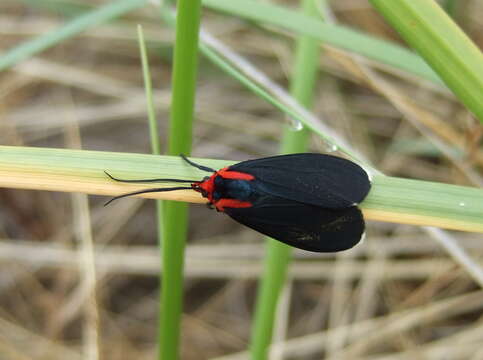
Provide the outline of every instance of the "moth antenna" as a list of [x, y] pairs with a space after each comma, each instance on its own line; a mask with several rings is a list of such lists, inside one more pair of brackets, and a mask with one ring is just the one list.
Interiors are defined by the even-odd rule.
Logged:
[[103, 205], [106, 206], [110, 204], [110, 203], [114, 201], [122, 198], [140, 194], [158, 192], [163, 192], [181, 190], [192, 189], [192, 187], [173, 187], [169, 188], [155, 188], [137, 191], [124, 194], [117, 196], [116, 196], [112, 198]]
[[184, 154], [180, 154], [180, 157], [186, 162], [190, 165], [203, 171], [208, 172], [212, 172], [210, 173], [216, 172], [216, 170], [199, 164], [197, 164], [187, 158]]
[[160, 182], [170, 182], [189, 183], [193, 183], [199, 181], [197, 180], [173, 179], [169, 178], [165, 178], [145, 179], [139, 179], [133, 180], [123, 179], [115, 177], [106, 171], [103, 172], [107, 175], [107, 176], [113, 180], [120, 182], [131, 183], [139, 183]]

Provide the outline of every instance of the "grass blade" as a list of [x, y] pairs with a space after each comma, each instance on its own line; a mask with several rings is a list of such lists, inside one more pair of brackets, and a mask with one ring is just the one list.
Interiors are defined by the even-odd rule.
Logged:
[[[178, 157], [127, 153], [12, 146], [0, 146], [0, 187], [24, 189], [74, 192], [110, 196], [151, 187], [153, 185], [127, 184], [110, 181], [103, 172], [107, 170], [118, 177], [135, 179], [159, 177], [189, 179], [201, 179], [206, 173], [188, 166]], [[377, 175], [373, 177], [371, 191], [361, 206], [366, 219], [409, 224], [434, 226], [451, 229], [478, 232], [483, 232], [483, 190], [478, 188]], [[172, 192], [146, 194], [141, 197], [199, 203], [207, 202], [197, 193], [188, 190]], [[197, 162], [212, 168], [221, 168], [234, 163], [233, 161], [192, 158]]]
[[203, 4], [210, 8], [228, 13], [235, 16], [266, 24], [274, 25], [291, 31], [296, 34], [310, 36], [320, 41], [364, 56], [368, 58], [404, 71], [431, 81], [437, 84], [442, 84], [441, 80], [429, 66], [418, 56], [407, 49], [387, 41], [375, 38], [343, 26], [327, 24], [319, 20], [296, 11], [266, 2], [251, 0], [238, 1], [234, 0], [204, 0]]
[[483, 122], [483, 55], [477, 47], [451, 19], [434, 0], [421, 0], [416, 2], [411, 0], [397, 0], [393, 1], [371, 0], [371, 2], [411, 46], [418, 51], [421, 55], [440, 76], [448, 86], [469, 109]]
[[[198, 38], [201, 8], [201, 3], [197, 1], [185, 0], [179, 0], [177, 4], [176, 37], [173, 62], [171, 119], [170, 124], [168, 153], [172, 155], [184, 154], [189, 155], [191, 151], [192, 133], [192, 125], [194, 110], [198, 55]], [[159, 359], [179, 359], [180, 328], [182, 307], [184, 252], [188, 222], [188, 208], [186, 203], [164, 202], [163, 207], [163, 229], [162, 248], [163, 270], [160, 317], [160, 324], [159, 342], [160, 348]]]
[[161, 151], [158, 128], [157, 123], [155, 112], [155, 105], [153, 97], [151, 77], [149, 67], [147, 52], [144, 39], [143, 31], [141, 25], [138, 25], [137, 29], [139, 42], [143, 73], [143, 79], [145, 86], [145, 90], [147, 101], [147, 105], [149, 124], [149, 128], [150, 138], [152, 153], [156, 155], [160, 155]]
[[0, 71], [7, 69], [15, 64], [49, 48], [91, 27], [108, 21], [118, 17], [132, 10], [145, 5], [148, 0], [118, 0], [98, 8], [75, 18], [63, 26], [31, 40], [23, 43], [4, 54], [0, 58]]

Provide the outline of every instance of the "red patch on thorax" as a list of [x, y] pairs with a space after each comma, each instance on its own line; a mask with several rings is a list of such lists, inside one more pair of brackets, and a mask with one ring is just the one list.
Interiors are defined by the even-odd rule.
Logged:
[[252, 206], [252, 203], [246, 201], [242, 201], [235, 199], [223, 198], [214, 203], [214, 204], [217, 210], [221, 212], [223, 212], [225, 208], [247, 208]]
[[194, 190], [201, 192], [208, 200], [210, 204], [212, 204], [216, 207], [218, 211], [224, 211], [224, 207], [241, 208], [251, 207], [252, 205], [250, 202], [242, 201], [235, 199], [222, 198], [215, 202], [213, 198], [213, 193], [215, 190], [215, 178], [219, 176], [225, 179], [244, 180], [249, 181], [255, 179], [254, 176], [249, 174], [235, 171], [230, 171], [228, 166], [221, 169], [213, 174], [207, 179], [201, 182], [193, 184]]
[[222, 178], [228, 179], [247, 180], [249, 181], [255, 179], [253, 175], [245, 173], [234, 171], [230, 171], [229, 167], [227, 167], [222, 169], [217, 172]]

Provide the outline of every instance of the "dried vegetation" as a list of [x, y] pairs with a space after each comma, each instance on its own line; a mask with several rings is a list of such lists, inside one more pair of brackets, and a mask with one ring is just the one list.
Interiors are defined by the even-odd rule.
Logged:
[[[0, 189], [0, 353], [2, 359], [79, 359], [99, 351], [102, 359], [151, 359], [155, 358], [159, 260], [153, 202], [136, 199], [121, 201], [103, 209], [103, 198], [67, 194]], [[336, 256], [295, 252], [276, 336], [280, 340], [274, 351], [288, 359], [483, 359], [483, 298], [481, 269], [483, 250], [481, 234], [454, 232], [441, 233], [417, 227], [369, 222], [366, 242], [352, 251]], [[90, 30], [0, 74], [0, 143], [7, 145], [65, 147], [126, 152], [150, 151], [143, 84], [135, 32], [135, 23], [142, 23], [150, 46], [150, 59], [162, 139], [166, 133], [169, 105], [172, 31], [160, 25], [152, 6], [122, 20]], [[480, 145], [481, 127], [450, 94], [417, 81], [371, 68], [369, 63], [328, 48], [320, 60], [324, 73], [318, 82], [314, 113], [369, 157], [379, 170], [391, 175], [468, 185], [480, 185], [483, 154]], [[201, 206], [192, 206], [186, 264], [185, 309], [183, 323], [183, 359], [241, 359], [248, 342], [256, 286], [264, 251], [261, 236]], [[283, 116], [204, 60], [200, 64], [194, 149], [196, 156], [243, 159], [277, 153]], [[293, 54], [291, 39], [235, 19], [206, 11], [203, 27], [281, 84], [286, 85]], [[0, 47], [2, 51], [60, 25], [63, 18], [43, 9], [30, 7], [19, 1], [9, 0], [0, 2]], [[338, 20], [378, 36], [400, 41], [364, 1], [333, 1], [333, 11]], [[483, 4], [476, 0], [462, 2], [456, 19], [481, 48], [483, 44]], [[331, 150], [315, 137], [311, 149], [321, 152]], [[455, 149], [466, 153], [464, 163], [453, 155]], [[92, 243], [95, 256], [89, 256]]]

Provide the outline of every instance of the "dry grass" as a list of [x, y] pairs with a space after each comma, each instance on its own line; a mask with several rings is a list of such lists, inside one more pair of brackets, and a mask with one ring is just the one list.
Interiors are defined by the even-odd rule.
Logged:
[[[0, 189], [0, 354], [2, 359], [154, 359], [155, 352], [159, 263], [153, 202], [136, 199], [121, 201], [107, 209], [102, 207], [103, 198], [40, 192]], [[370, 222], [365, 244], [338, 256], [296, 252], [288, 290], [282, 304], [282, 325], [274, 354], [290, 359], [481, 359], [483, 299], [481, 269], [483, 250], [481, 234], [429, 232], [422, 228]], [[150, 52], [161, 134], [166, 134], [170, 81], [170, 30], [158, 28], [154, 10], [147, 8], [121, 23], [101, 26], [0, 74], [0, 144], [76, 148], [130, 152], [148, 152], [150, 147], [135, 24], [142, 21], [148, 39], [157, 42]], [[328, 73], [318, 83], [315, 113], [365, 155], [383, 172], [393, 175], [468, 185], [481, 185], [481, 126], [447, 93], [403, 77], [376, 72], [362, 61], [331, 49], [320, 63]], [[261, 274], [262, 243], [258, 235], [201, 206], [192, 206], [187, 260], [182, 359], [242, 359], [247, 345], [257, 278]], [[239, 160], [276, 153], [283, 116], [203, 60], [200, 69], [194, 153], [199, 156]], [[213, 35], [247, 58], [277, 82], [286, 85], [292, 57], [291, 42], [234, 19], [207, 12], [204, 25]], [[62, 20], [48, 12], [24, 6], [20, 1], [0, 1], [0, 47], [3, 51], [60, 24]], [[334, 1], [336, 18], [382, 37], [395, 37], [364, 1]], [[458, 18], [470, 36], [483, 47], [483, 6], [476, 0], [465, 1]], [[314, 137], [312, 150], [322, 152], [331, 150]], [[465, 162], [453, 157], [455, 148], [465, 153]]]

